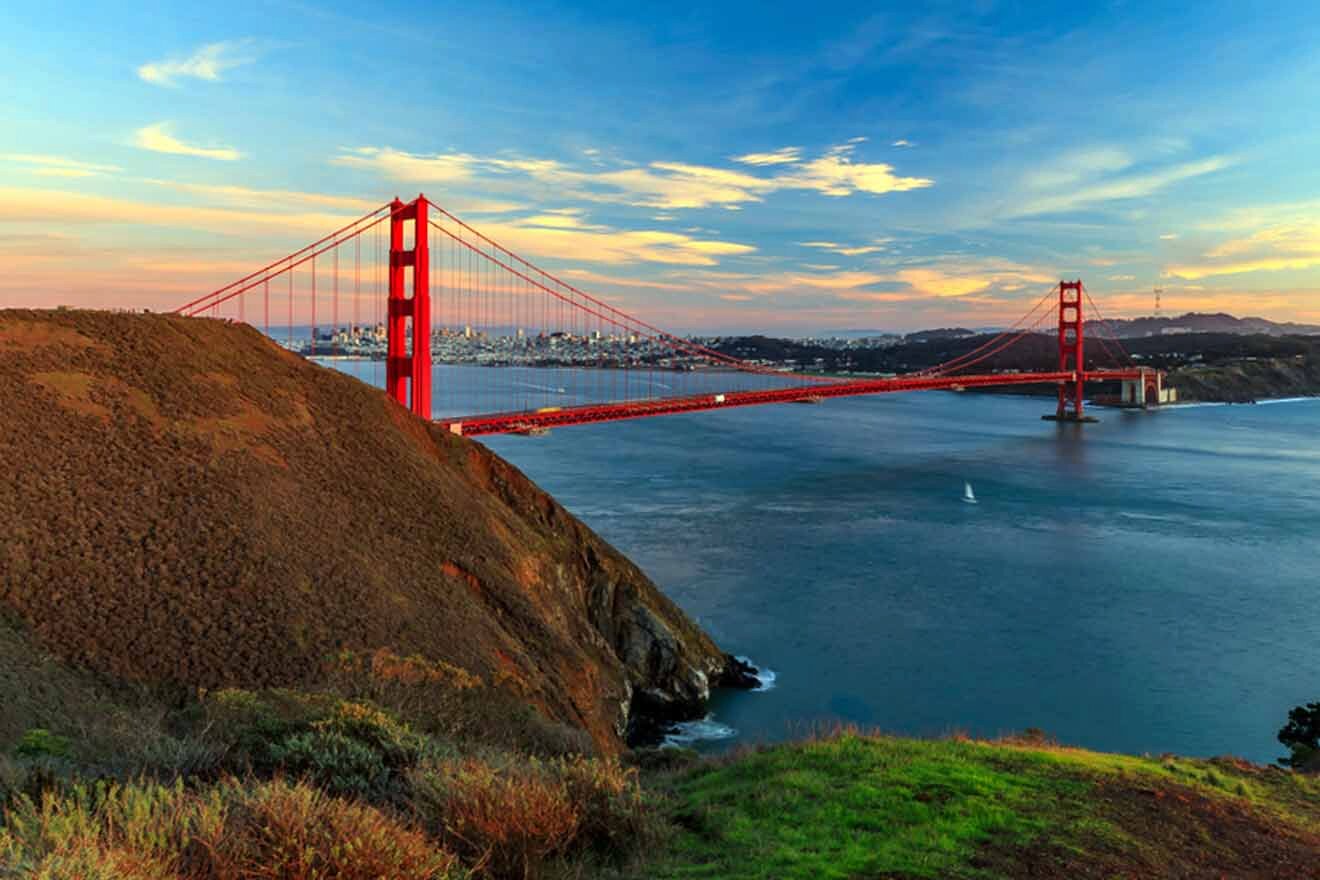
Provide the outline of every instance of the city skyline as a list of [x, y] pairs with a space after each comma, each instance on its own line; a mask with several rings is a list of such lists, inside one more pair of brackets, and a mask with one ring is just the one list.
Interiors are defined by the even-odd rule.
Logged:
[[982, 2], [934, 5], [919, 13], [825, 5], [798, 21], [787, 7], [739, 5], [649, 14], [607, 6], [384, 6], [373, 16], [336, 4], [128, 10], [112, 4], [12, 9], [0, 45], [11, 113], [0, 164], [0, 305], [168, 308], [235, 278], [393, 197], [423, 193], [515, 250], [627, 310], [680, 332], [816, 333], [856, 328], [901, 331], [938, 326], [990, 326], [1009, 322], [1060, 277], [1081, 277], [1111, 317], [1149, 315], [1159, 286], [1166, 315], [1198, 310], [1320, 321], [1320, 174], [1306, 158], [1320, 152], [1313, 88], [1320, 61], [1309, 49], [1320, 29], [1307, 3], [1201, 5], [1193, 19], [1176, 4], [1145, 4], [1139, 17], [1122, 12], [1128, 4], [1016, 6]]

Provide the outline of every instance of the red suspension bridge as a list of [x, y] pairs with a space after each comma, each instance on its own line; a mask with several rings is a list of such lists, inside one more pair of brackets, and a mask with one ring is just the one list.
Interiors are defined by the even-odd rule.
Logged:
[[[289, 348], [311, 356], [376, 355], [370, 362], [384, 370], [377, 378], [390, 396], [422, 418], [438, 420], [455, 434], [534, 433], [554, 427], [771, 403], [814, 402], [840, 397], [909, 391], [1040, 385], [1057, 386], [1057, 409], [1050, 419], [1085, 422], [1085, 385], [1102, 381], [1123, 383], [1123, 400], [1140, 405], [1159, 401], [1161, 374], [1134, 366], [1116, 336], [1092, 336], [1109, 363], [1104, 369], [1086, 359], [1084, 301], [1100, 316], [1080, 281], [1063, 281], [1048, 290], [1015, 325], [947, 362], [915, 372], [884, 378], [843, 379], [793, 372], [736, 358], [692, 339], [677, 336], [625, 312], [520, 257], [421, 195], [407, 204], [397, 199], [291, 254], [176, 309], [176, 313], [229, 318], [254, 324]], [[973, 372], [1039, 330], [1053, 316], [1057, 316], [1058, 360], [1039, 372]], [[457, 370], [433, 389], [433, 363], [502, 368]]]

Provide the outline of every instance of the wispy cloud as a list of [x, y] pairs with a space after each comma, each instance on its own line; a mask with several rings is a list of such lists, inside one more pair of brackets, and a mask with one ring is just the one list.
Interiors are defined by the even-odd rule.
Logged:
[[177, 57], [144, 64], [137, 69], [138, 77], [144, 81], [158, 85], [171, 86], [177, 85], [180, 79], [191, 78], [212, 82], [219, 81], [225, 71], [254, 61], [253, 41], [249, 39], [224, 41], [203, 45], [186, 57]]
[[1021, 217], [1062, 213], [1090, 208], [1113, 202], [1147, 197], [1176, 183], [1220, 171], [1232, 165], [1232, 160], [1221, 155], [1150, 170], [1127, 173], [1136, 163], [1125, 151], [1114, 149], [1097, 149], [1068, 155], [1054, 164], [1033, 170], [1024, 177], [1025, 186], [1041, 193], [1008, 210], [1007, 217]]
[[420, 155], [383, 147], [344, 148], [331, 162], [338, 165], [372, 170], [394, 180], [425, 183], [515, 182], [526, 179], [553, 189], [560, 197], [623, 204], [667, 211], [713, 207], [735, 209], [744, 204], [762, 201], [768, 194], [789, 190], [803, 190], [838, 197], [861, 193], [876, 195], [920, 189], [934, 185], [930, 178], [899, 176], [891, 164], [855, 161], [853, 154], [860, 142], [854, 139], [810, 160], [795, 158], [774, 164], [775, 172], [768, 177], [736, 169], [658, 160], [645, 166], [618, 166], [586, 170], [555, 160], [519, 157], [484, 157], [463, 153]]
[[651, 263], [680, 266], [716, 266], [721, 257], [747, 255], [755, 252], [756, 248], [751, 245], [661, 230], [645, 229], [621, 229], [602, 224], [589, 223], [582, 216], [560, 213], [542, 213], [524, 217], [489, 221], [482, 224], [482, 232], [516, 252], [532, 258], [549, 258], [569, 262], [611, 264]]
[[855, 256], [884, 251], [889, 240], [883, 239], [868, 245], [846, 245], [831, 241], [812, 241], [798, 242], [800, 246], [823, 250], [845, 256]]
[[755, 152], [733, 157], [732, 161], [755, 166], [767, 166], [794, 163], [800, 161], [801, 155], [801, 149], [797, 147], [785, 147], [769, 152]]
[[102, 163], [92, 163], [61, 156], [46, 154], [0, 154], [0, 162], [12, 163], [28, 167], [32, 173], [41, 176], [78, 178], [102, 175], [123, 170], [118, 166]]
[[1022, 181], [1025, 187], [1032, 189], [1050, 189], [1074, 186], [1106, 174], [1122, 171], [1132, 166], [1134, 160], [1128, 151], [1120, 148], [1102, 146], [1068, 152], [1052, 161], [1032, 169], [1025, 174]]
[[143, 149], [161, 153], [191, 156], [226, 161], [234, 161], [242, 158], [242, 153], [230, 147], [205, 147], [189, 144], [171, 134], [171, 125], [167, 122], [161, 122], [138, 129], [134, 138], [134, 144]]
[[208, 198], [231, 205], [258, 208], [289, 207], [305, 207], [310, 206], [359, 211], [369, 211], [380, 206], [379, 202], [361, 198], [295, 191], [257, 189], [233, 185], [208, 184], [147, 178], [142, 183]]
[[892, 142], [890, 146], [897, 148], [911, 148], [917, 146], [914, 142], [902, 138]]
[[115, 198], [79, 192], [12, 188], [0, 188], [0, 222], [19, 221], [34, 223], [49, 222], [63, 224], [99, 223], [131, 224], [155, 227], [196, 229], [229, 234], [254, 232], [281, 234], [321, 234], [344, 224], [352, 215], [340, 212], [259, 210], [163, 204], [155, 202]]

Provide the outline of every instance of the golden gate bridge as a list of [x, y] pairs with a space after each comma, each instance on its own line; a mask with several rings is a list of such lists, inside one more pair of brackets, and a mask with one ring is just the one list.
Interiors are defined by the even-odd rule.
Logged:
[[[314, 356], [323, 323], [337, 336], [344, 328], [385, 327], [384, 387], [388, 395], [423, 419], [433, 420], [433, 346], [454, 342], [467, 349], [491, 348], [478, 362], [507, 369], [486, 372], [477, 389], [439, 389], [446, 413], [435, 420], [455, 434], [537, 433], [548, 428], [775, 403], [811, 403], [842, 397], [912, 391], [1043, 385], [1057, 386], [1057, 409], [1045, 419], [1087, 422], [1083, 399], [1087, 382], [1123, 382], [1125, 401], [1158, 403], [1162, 375], [1156, 370], [1134, 366], [1116, 336], [1093, 335], [1109, 365], [1088, 364], [1083, 301], [1100, 314], [1080, 281], [1062, 281], [1050, 288], [1021, 319], [971, 350], [935, 366], [886, 378], [839, 378], [781, 369], [740, 359], [637, 318], [519, 256], [421, 195], [406, 204], [397, 198], [303, 248], [174, 310], [181, 315], [227, 318], [253, 324], [278, 341], [283, 326], [286, 346], [295, 348], [298, 326], [310, 331], [307, 349]], [[1057, 318], [1058, 360], [1037, 371], [972, 372], [1039, 330], [1053, 316]]]

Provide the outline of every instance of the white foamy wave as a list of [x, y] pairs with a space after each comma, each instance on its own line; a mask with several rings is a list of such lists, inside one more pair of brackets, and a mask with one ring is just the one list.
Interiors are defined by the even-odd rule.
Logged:
[[670, 732], [663, 738], [662, 747], [688, 747], [703, 741], [716, 741], [734, 738], [739, 734], [736, 729], [716, 721], [713, 715], [707, 715], [703, 719], [675, 724]]
[[774, 689], [777, 677], [774, 671], [763, 666], [758, 665], [748, 657], [739, 655], [737, 659], [741, 662], [757, 670], [755, 677], [756, 677], [759, 683], [757, 687], [753, 688], [751, 692], [764, 692]]
[[1260, 405], [1283, 404], [1287, 403], [1314, 402], [1319, 398], [1313, 397], [1290, 397], [1288, 398], [1275, 398], [1258, 400], [1256, 404]]

